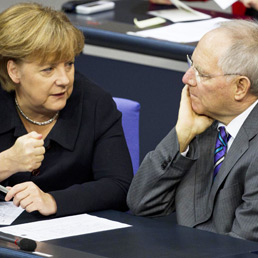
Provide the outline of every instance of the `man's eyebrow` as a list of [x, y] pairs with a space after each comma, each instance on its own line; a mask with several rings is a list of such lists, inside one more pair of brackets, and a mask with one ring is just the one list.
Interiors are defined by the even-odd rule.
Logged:
[[201, 74], [205, 74], [204, 75], [209, 73], [207, 72], [205, 72], [205, 70], [197, 64], [198, 65], [195, 64], [193, 59], [192, 58], [192, 62], [197, 71]]

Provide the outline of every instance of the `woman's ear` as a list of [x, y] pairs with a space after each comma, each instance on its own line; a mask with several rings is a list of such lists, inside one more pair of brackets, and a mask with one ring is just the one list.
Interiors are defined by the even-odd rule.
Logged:
[[239, 77], [236, 82], [236, 89], [235, 96], [235, 100], [240, 101], [246, 96], [251, 86], [251, 83], [248, 77], [244, 76], [239, 76]]
[[17, 84], [20, 83], [20, 75], [19, 68], [18, 64], [14, 61], [12, 60], [8, 60], [7, 65], [7, 71], [9, 76], [12, 80], [13, 82]]

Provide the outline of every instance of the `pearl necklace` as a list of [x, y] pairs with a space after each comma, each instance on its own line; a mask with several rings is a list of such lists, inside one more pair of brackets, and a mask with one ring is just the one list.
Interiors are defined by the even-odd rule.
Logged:
[[27, 116], [24, 113], [21, 109], [16, 98], [15, 97], [15, 101], [17, 108], [22, 116], [28, 121], [34, 124], [41, 126], [43, 126], [51, 123], [56, 119], [59, 114], [59, 112], [58, 112], [50, 119], [46, 121], [42, 122], [38, 122], [31, 119]]

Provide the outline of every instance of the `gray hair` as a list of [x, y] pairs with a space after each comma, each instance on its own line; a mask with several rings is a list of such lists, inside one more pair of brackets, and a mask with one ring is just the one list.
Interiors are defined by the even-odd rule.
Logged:
[[250, 92], [258, 97], [258, 24], [256, 21], [246, 20], [233, 20], [229, 22], [222, 22], [219, 28], [225, 30], [227, 34], [232, 40], [232, 44], [225, 53], [219, 60], [218, 65], [224, 73], [233, 73], [246, 76], [250, 79], [251, 85]]

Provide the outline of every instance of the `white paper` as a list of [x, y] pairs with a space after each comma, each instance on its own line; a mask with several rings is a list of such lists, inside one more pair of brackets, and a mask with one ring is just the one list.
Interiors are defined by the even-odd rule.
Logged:
[[0, 202], [0, 225], [9, 225], [25, 210], [20, 207], [16, 207], [13, 203], [14, 202]]
[[0, 228], [0, 231], [6, 233], [11, 234], [17, 236], [24, 237], [38, 241], [42, 241], [73, 236], [98, 232], [117, 229], [122, 228], [130, 227], [131, 225], [126, 224], [86, 214], [80, 214], [82, 215], [77, 215], [60, 218], [42, 221], [22, 224], [14, 226], [11, 226]]
[[200, 12], [194, 11], [196, 12], [191, 12], [181, 9], [166, 9], [164, 10], [152, 11], [148, 12], [148, 14], [164, 18], [173, 22], [178, 22], [187, 21], [200, 20], [207, 19], [211, 18], [211, 16]]
[[194, 13], [198, 14], [201, 13], [193, 9], [184, 3], [179, 0], [171, 0], [169, 1], [173, 4], [179, 9]]
[[219, 17], [217, 18], [216, 18], [204, 21], [193, 22], [183, 23], [179, 23], [166, 26], [159, 28], [147, 30], [136, 32], [128, 32], [128, 34], [133, 35], [144, 37], [154, 38], [164, 40], [183, 43], [194, 42], [198, 42], [204, 34], [205, 34], [209, 31], [217, 27], [221, 21], [222, 22], [229, 21], [229, 19]]
[[213, 0], [223, 9], [225, 9], [229, 7], [234, 3], [238, 1], [236, 0]]
[[134, 18], [134, 23], [137, 27], [142, 29], [145, 28], [158, 25], [166, 22], [166, 20], [162, 18], [158, 17], [156, 17], [154, 18], [147, 19], [139, 21], [138, 22], [137, 18]]
[[164, 18], [173, 22], [189, 21], [198, 20], [208, 19], [212, 17], [211, 16], [197, 11], [195, 10], [183, 3], [179, 0], [170, 0], [172, 4], [176, 6], [178, 8], [176, 9], [168, 9], [164, 10], [152, 11], [148, 12], [148, 14]]

